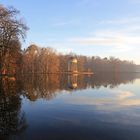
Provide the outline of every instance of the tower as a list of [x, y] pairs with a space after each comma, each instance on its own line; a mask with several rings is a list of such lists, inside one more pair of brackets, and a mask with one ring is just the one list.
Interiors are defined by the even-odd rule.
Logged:
[[68, 62], [68, 72], [77, 73], [77, 59], [74, 57], [70, 57], [69, 61]]

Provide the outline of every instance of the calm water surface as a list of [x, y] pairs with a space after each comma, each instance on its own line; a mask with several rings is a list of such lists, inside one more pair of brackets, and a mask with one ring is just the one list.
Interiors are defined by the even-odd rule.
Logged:
[[44, 140], [140, 140], [140, 74], [98, 74], [93, 76], [71, 75], [30, 75], [20, 76], [20, 78], [2, 78], [0, 90], [0, 140]]

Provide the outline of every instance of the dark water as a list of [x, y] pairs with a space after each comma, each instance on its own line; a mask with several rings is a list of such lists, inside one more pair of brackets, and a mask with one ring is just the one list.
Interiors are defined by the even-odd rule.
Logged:
[[93, 76], [73, 75], [27, 75], [21, 76], [17, 78], [7, 78], [3, 77], [0, 84], [0, 140], [62, 140], [140, 140], [140, 74], [97, 74]]

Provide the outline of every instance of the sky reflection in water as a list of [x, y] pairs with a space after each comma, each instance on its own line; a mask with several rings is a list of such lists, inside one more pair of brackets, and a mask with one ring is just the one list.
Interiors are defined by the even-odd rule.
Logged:
[[[77, 76], [76, 80], [72, 77], [63, 76], [52, 78], [52, 76], [47, 78], [48, 79], [47, 83], [44, 83], [43, 76], [28, 78], [24, 77], [24, 79], [18, 81], [18, 84], [16, 84], [16, 88], [13, 92], [19, 93], [20, 101], [21, 102], [18, 108], [17, 118], [23, 114], [26, 121], [26, 127], [18, 132], [19, 127], [13, 131], [9, 130], [6, 137], [0, 132], [0, 137], [7, 139], [47, 139], [53, 140], [54, 139], [76, 139], [84, 140], [86, 139], [91, 140], [95, 139], [102, 140], [134, 140], [140, 140], [140, 134], [139, 132], [140, 128], [140, 96], [139, 92], [140, 80], [140, 76], [138, 75], [128, 76], [120, 75], [115, 78], [114, 75], [110, 76], [101, 76], [85, 77]], [[5, 115], [0, 115], [1, 120]], [[7, 92], [6, 91], [3, 87], [3, 92]], [[7, 96], [11, 96], [10, 92]], [[69, 81], [66, 79], [72, 79]], [[3, 109], [1, 112], [5, 112]]]

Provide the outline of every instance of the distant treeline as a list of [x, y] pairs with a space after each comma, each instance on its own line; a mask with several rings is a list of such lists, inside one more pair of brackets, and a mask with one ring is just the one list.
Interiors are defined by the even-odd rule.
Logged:
[[51, 73], [64, 72], [68, 71], [68, 62], [71, 56], [77, 58], [78, 62], [77, 66], [79, 72], [90, 71], [95, 72], [93, 73], [102, 72], [135, 72], [136, 70], [136, 65], [131, 61], [123, 61], [117, 58], [112, 57], [108, 58], [107, 57], [103, 58], [101, 58], [98, 56], [88, 57], [88, 56], [72, 54], [65, 54], [57, 53], [54, 49], [50, 48], [41, 48], [35, 45], [30, 45], [28, 48], [23, 51], [22, 55], [22, 59], [21, 63], [22, 67], [22, 73]]
[[68, 70], [68, 62], [71, 56], [75, 57], [78, 61], [77, 65], [78, 69], [79, 72], [83, 72], [88, 71], [96, 73], [103, 72], [138, 72], [138, 66], [131, 61], [121, 60], [117, 58], [113, 57], [107, 58], [108, 57], [103, 58], [96, 56], [88, 57], [88, 56], [72, 54], [62, 54], [57, 52], [52, 48], [42, 48], [35, 45], [30, 45], [27, 49], [21, 50], [20, 43], [15, 41], [11, 41], [11, 47], [14, 48], [10, 53], [5, 59], [5, 63], [3, 66], [2, 73], [12, 75], [17, 73], [18, 74], [31, 74], [31, 73], [35, 74], [60, 73], [67, 72]]

